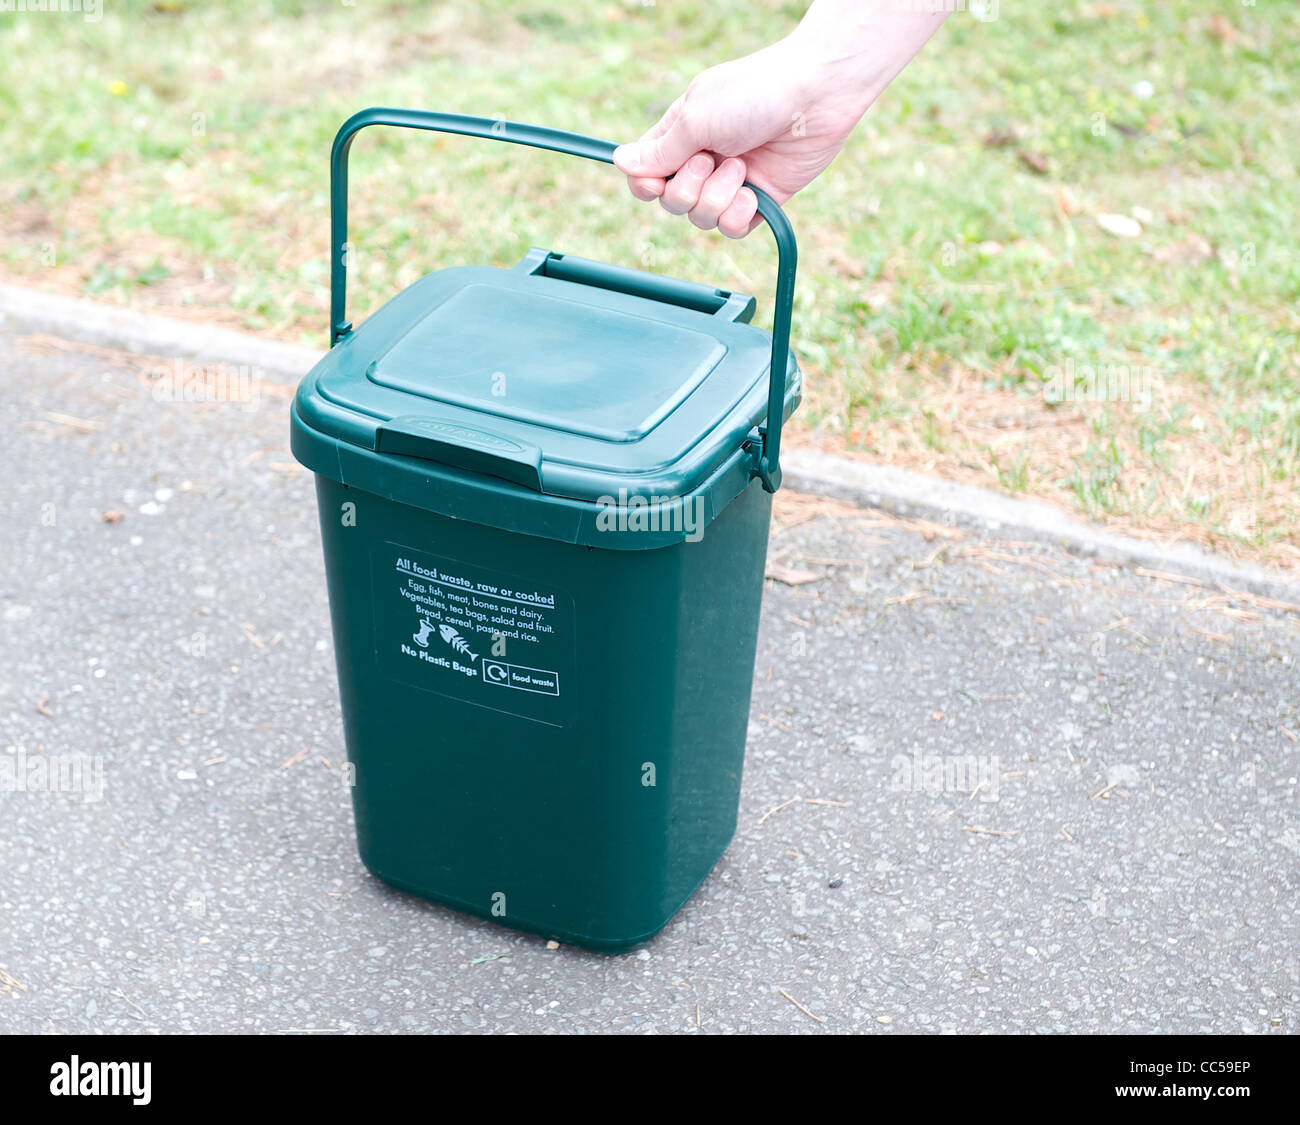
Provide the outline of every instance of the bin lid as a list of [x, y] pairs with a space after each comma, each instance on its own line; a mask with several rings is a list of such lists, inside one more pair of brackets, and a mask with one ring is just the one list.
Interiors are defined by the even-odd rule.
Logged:
[[[683, 497], [702, 485], [750, 439], [766, 413], [771, 335], [746, 323], [755, 306], [749, 297], [534, 249], [514, 270], [462, 266], [430, 274], [395, 297], [332, 348], [303, 381], [295, 403], [295, 453], [312, 469], [330, 474], [338, 459], [322, 448], [312, 453], [313, 440], [437, 464], [443, 484], [453, 475], [487, 476], [542, 495], [603, 503], [612, 497]], [[787, 370], [787, 412], [798, 402], [799, 372], [792, 355]]]

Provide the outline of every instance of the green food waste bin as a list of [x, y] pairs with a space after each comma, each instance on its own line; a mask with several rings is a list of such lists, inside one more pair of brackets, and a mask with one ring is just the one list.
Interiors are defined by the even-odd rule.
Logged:
[[711, 871], [735, 829], [770, 516], [783, 422], [799, 402], [800, 373], [788, 346], [796, 258], [793, 234], [778, 205], [755, 190], [780, 252], [773, 333], [751, 327], [752, 297], [535, 248], [515, 268], [458, 267], [427, 274], [354, 329], [345, 319], [347, 154], [356, 132], [375, 123], [460, 134], [612, 161], [612, 143], [535, 126], [431, 112], [370, 108], [341, 128], [332, 151], [332, 349], [301, 382], [291, 412], [292, 452], [315, 476], [359, 848], [368, 870], [396, 888], [513, 927], [596, 950], [626, 950], [659, 932]]

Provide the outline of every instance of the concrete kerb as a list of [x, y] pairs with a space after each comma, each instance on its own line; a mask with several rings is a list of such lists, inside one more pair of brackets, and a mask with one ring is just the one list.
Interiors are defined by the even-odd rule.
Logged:
[[[293, 384], [314, 365], [324, 352], [213, 326], [152, 315], [89, 301], [55, 295], [0, 283], [0, 327], [31, 334], [44, 333], [64, 339], [140, 354], [255, 368], [270, 382]], [[322, 338], [326, 331], [322, 320]]]
[[1081, 556], [1182, 576], [1218, 589], [1242, 591], [1300, 606], [1300, 586], [1295, 579], [1251, 563], [1232, 560], [1187, 543], [1138, 539], [1087, 523], [1054, 506], [1038, 501], [1011, 497], [982, 488], [929, 477], [911, 471], [853, 460], [814, 450], [792, 449], [782, 455], [783, 482], [793, 489], [837, 498], [907, 516], [1010, 538], [1052, 543]]

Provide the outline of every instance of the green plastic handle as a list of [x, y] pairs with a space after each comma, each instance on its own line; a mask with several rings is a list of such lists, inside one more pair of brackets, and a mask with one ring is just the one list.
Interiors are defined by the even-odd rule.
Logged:
[[[348, 152], [357, 133], [370, 125], [385, 125], [479, 137], [554, 151], [612, 164], [615, 143], [579, 134], [506, 120], [427, 111], [375, 107], [360, 111], [345, 122], [335, 137], [331, 153], [331, 347], [352, 331], [346, 315]], [[772, 230], [779, 256], [770, 368], [767, 425], [761, 429], [764, 442], [757, 472], [766, 490], [773, 493], [780, 485], [779, 453], [786, 392], [787, 362], [797, 259], [797, 249], [793, 231], [781, 207], [763, 190], [747, 183], [758, 200], [758, 211]]]
[[753, 298], [704, 285], [567, 254], [546, 251], [541, 257], [531, 252], [516, 269], [524, 268], [535, 276], [550, 277], [641, 297], [744, 323], [752, 321], [756, 305]]

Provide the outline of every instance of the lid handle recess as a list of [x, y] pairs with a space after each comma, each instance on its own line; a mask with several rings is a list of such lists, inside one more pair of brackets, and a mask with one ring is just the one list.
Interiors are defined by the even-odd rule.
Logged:
[[[346, 317], [348, 154], [355, 135], [371, 124], [459, 134], [549, 150], [612, 164], [615, 143], [556, 129], [492, 118], [396, 108], [374, 107], [360, 111], [345, 122], [334, 139], [331, 155], [331, 347], [346, 337], [352, 329]], [[758, 212], [771, 228], [778, 251], [778, 263], [766, 425], [761, 427], [763, 446], [757, 472], [766, 490], [775, 493], [781, 482], [779, 455], [785, 402], [789, 344], [797, 254], [794, 233], [782, 209], [765, 191], [747, 182], [758, 200]]]

